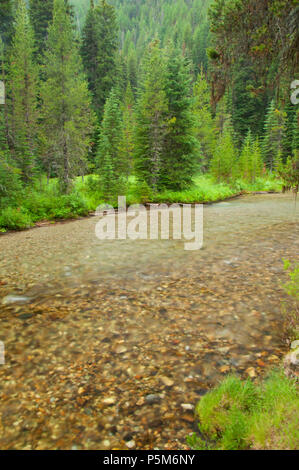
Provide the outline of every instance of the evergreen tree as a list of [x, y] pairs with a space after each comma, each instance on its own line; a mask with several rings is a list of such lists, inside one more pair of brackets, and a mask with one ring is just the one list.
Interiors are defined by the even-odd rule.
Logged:
[[85, 24], [83, 30], [82, 36], [81, 55], [84, 67], [87, 77], [88, 81], [89, 89], [94, 99], [95, 98], [97, 89], [97, 81], [99, 72], [98, 68], [99, 42], [99, 27], [98, 16], [95, 11], [94, 0], [90, 0], [90, 7], [87, 14]]
[[[40, 56], [44, 53], [46, 45], [46, 41], [48, 33], [48, 28], [52, 21], [53, 17], [53, 10], [54, 0], [29, 0], [29, 10], [31, 23], [33, 27], [36, 43], [36, 51]], [[68, 13], [73, 17], [73, 9], [71, 4], [69, 0], [64, 0], [67, 8]]]
[[220, 136], [218, 140], [217, 144], [210, 166], [211, 172], [212, 174], [218, 182], [225, 181], [223, 182], [229, 183], [231, 180], [234, 173], [236, 163], [235, 152], [233, 141], [229, 129], [226, 129]]
[[[6, 121], [6, 101], [5, 104], [0, 104], [0, 152], [1, 152], [6, 154], [8, 149], [7, 142]], [[5, 79], [4, 58], [4, 45], [0, 36], [0, 80], [3, 81], [5, 87]], [[4, 97], [5, 99], [5, 94]], [[4, 89], [5, 92], [5, 88]]]
[[42, 115], [43, 121], [41, 137], [47, 161], [54, 165], [59, 177], [62, 191], [67, 193], [71, 188], [73, 177], [84, 172], [86, 161], [86, 157], [90, 143], [90, 137], [93, 131], [94, 116], [90, 108], [91, 102], [88, 90], [88, 86], [82, 71], [82, 66], [74, 37], [72, 22], [64, 0], [54, 0], [53, 23], [50, 25], [45, 56], [45, 81], [42, 86]]
[[296, 113], [296, 109], [294, 105], [292, 104], [290, 99], [288, 99], [287, 104], [285, 108], [285, 131], [283, 137], [283, 158], [285, 163], [287, 158], [287, 157], [292, 155], [293, 151], [294, 124], [295, 117]]
[[271, 172], [273, 169], [275, 159], [278, 154], [278, 152], [282, 150], [282, 140], [284, 132], [284, 122], [283, 113], [275, 107], [274, 101], [272, 101], [268, 109], [265, 122], [264, 131], [264, 136], [262, 146], [263, 155], [264, 161]]
[[138, 81], [138, 75], [137, 68], [138, 70], [136, 52], [134, 48], [135, 47], [131, 47], [128, 55], [127, 64], [127, 78], [133, 93], [135, 97], [136, 96]]
[[138, 179], [147, 183], [149, 187], [156, 191], [159, 187], [160, 183], [160, 178], [161, 166], [164, 153], [164, 146], [167, 127], [168, 106], [165, 88], [166, 81], [165, 58], [161, 51], [159, 41], [155, 40], [149, 45], [143, 68], [137, 106], [136, 125], [135, 156], [135, 169]]
[[203, 169], [207, 169], [215, 148], [217, 138], [215, 125], [210, 106], [210, 92], [209, 87], [204, 75], [203, 71], [202, 69], [197, 78], [197, 80], [193, 88], [193, 112], [195, 120], [194, 126], [195, 130], [195, 135], [200, 145], [202, 157], [202, 165]]
[[88, 78], [89, 88], [92, 94], [94, 108], [100, 121], [102, 119], [105, 102], [109, 95], [111, 89], [117, 82], [117, 72], [118, 66], [117, 59], [118, 37], [118, 32], [114, 7], [108, 4], [105, 0], [101, 0], [101, 4], [95, 7], [93, 1], [91, 1], [83, 32], [81, 52], [83, 62]]
[[263, 130], [263, 126], [265, 118], [265, 114], [264, 110], [267, 102], [267, 96], [263, 89], [257, 81], [253, 68], [250, 62], [247, 58], [241, 58], [235, 65], [232, 78], [231, 106], [230, 109], [232, 116], [232, 121], [234, 129], [236, 141], [240, 146], [246, 136], [248, 129], [250, 129], [253, 135], [260, 135]]
[[133, 157], [135, 145], [134, 140], [135, 119], [134, 104], [134, 98], [131, 87], [130, 83], [129, 81], [127, 88], [125, 96], [123, 105], [122, 118], [122, 128], [120, 146], [121, 158], [124, 163], [125, 170], [124, 172], [128, 178], [133, 170]]
[[97, 165], [99, 170], [101, 186], [105, 199], [108, 200], [119, 193], [123, 188], [127, 171], [126, 162], [122, 159], [123, 155], [120, 149], [121, 143], [122, 121], [122, 116], [120, 102], [118, 94], [115, 89], [112, 89], [105, 105], [103, 120], [101, 125], [98, 149], [97, 154]]
[[53, 0], [29, 0], [29, 10], [31, 23], [33, 27], [35, 36], [36, 46], [36, 52], [41, 55], [44, 51], [46, 42], [48, 27], [52, 21], [53, 13]]
[[260, 146], [258, 138], [254, 140], [252, 136], [250, 129], [244, 141], [241, 154], [238, 163], [238, 173], [241, 178], [250, 182], [254, 183], [257, 177], [261, 176], [262, 171], [263, 167], [263, 163]]
[[297, 158], [299, 159], [299, 111], [297, 112], [295, 112], [293, 123], [293, 136], [292, 145], [293, 155]]
[[5, 46], [9, 45], [12, 37], [13, 29], [13, 0], [1, 0], [0, 5], [0, 36]]
[[28, 182], [33, 177], [36, 150], [37, 120], [37, 102], [38, 80], [38, 70], [33, 61], [34, 47], [34, 38], [27, 11], [25, 0], [19, 0], [16, 14], [15, 25], [15, 34], [12, 41], [8, 78], [10, 102], [9, 103], [9, 116], [10, 134], [12, 142], [13, 151], [13, 155], [17, 165], [22, 170], [22, 178]]
[[191, 184], [194, 173], [199, 166], [199, 158], [196, 163], [196, 140], [194, 136], [194, 115], [192, 114], [191, 87], [191, 78], [189, 65], [185, 58], [174, 49], [169, 54], [167, 59], [166, 80], [165, 86], [168, 109], [168, 124], [163, 149], [163, 155], [160, 175], [161, 185], [174, 190], [179, 190], [185, 188]]

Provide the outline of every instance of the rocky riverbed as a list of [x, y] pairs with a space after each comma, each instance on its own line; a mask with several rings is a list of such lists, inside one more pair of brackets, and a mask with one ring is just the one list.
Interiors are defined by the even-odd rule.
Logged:
[[255, 195], [209, 206], [204, 209], [204, 248], [195, 252], [186, 252], [182, 241], [99, 241], [94, 234], [96, 217], [0, 236], [0, 340], [5, 344], [5, 364], [0, 366], [0, 449], [185, 449], [185, 436], [194, 430], [193, 408], [202, 395], [228, 373], [235, 372], [245, 377], [255, 378], [280, 361], [287, 348], [283, 340], [280, 304], [284, 296], [281, 284], [285, 279], [282, 258], [299, 260], [298, 213], [292, 195]]

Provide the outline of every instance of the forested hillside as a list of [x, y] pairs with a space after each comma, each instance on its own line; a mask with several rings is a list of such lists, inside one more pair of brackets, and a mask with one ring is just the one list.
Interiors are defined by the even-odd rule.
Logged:
[[[65, 217], [93, 209], [102, 200], [115, 202], [119, 193], [127, 194], [130, 200], [209, 200], [237, 193], [242, 190], [297, 187], [299, 133], [296, 82], [298, 75], [298, 1], [192, 0], [142, 0], [78, 1], [62, 0], [4, 0], [0, 6], [1, 72], [6, 92], [5, 103], [0, 109], [1, 168], [0, 179], [2, 215], [0, 221], [3, 230], [14, 226], [27, 225], [41, 218]], [[51, 199], [63, 207], [58, 211], [44, 201]], [[37, 211], [37, 198], [42, 207]], [[79, 189], [77, 177], [83, 181]]]
[[[136, 47], [138, 59], [140, 58], [144, 50], [145, 45], [156, 36], [160, 39], [164, 46], [170, 40], [186, 49], [196, 64], [202, 63], [207, 64], [206, 52], [209, 31], [208, 22], [208, 10], [211, 0], [158, 0], [154, 1], [146, 0], [110, 0], [111, 5], [115, 6], [119, 26], [120, 34], [121, 46], [125, 54]], [[79, 24], [82, 25], [88, 10], [89, 0], [71, 0], [75, 8]]]

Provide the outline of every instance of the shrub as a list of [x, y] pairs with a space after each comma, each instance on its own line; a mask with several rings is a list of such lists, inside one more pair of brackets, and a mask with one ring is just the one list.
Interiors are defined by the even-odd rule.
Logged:
[[33, 225], [32, 220], [29, 214], [23, 209], [14, 208], [10, 207], [7, 207], [0, 212], [0, 228], [10, 230], [17, 230], [24, 229], [28, 228]]

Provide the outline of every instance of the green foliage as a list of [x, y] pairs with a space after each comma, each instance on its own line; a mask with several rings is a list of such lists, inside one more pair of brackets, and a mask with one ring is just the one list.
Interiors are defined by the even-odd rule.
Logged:
[[0, 211], [0, 228], [7, 230], [20, 230], [28, 228], [32, 226], [32, 221], [30, 216], [27, 211], [21, 208], [6, 207]]
[[41, 91], [42, 105], [42, 125], [40, 138], [44, 155], [44, 168], [54, 168], [60, 179], [62, 192], [69, 192], [72, 184], [72, 178], [80, 172], [84, 174], [87, 152], [90, 145], [93, 129], [94, 117], [90, 107], [91, 102], [86, 81], [82, 71], [81, 63], [74, 37], [73, 27], [64, 0], [54, 0], [53, 22], [50, 27], [48, 36], [44, 70], [45, 76], [45, 81], [42, 85]]
[[210, 166], [211, 172], [212, 174], [218, 182], [223, 181], [228, 183], [232, 180], [236, 163], [236, 154], [232, 138], [229, 130], [225, 130], [223, 134], [219, 138], [217, 144]]
[[135, 156], [135, 169], [137, 176], [140, 181], [145, 181], [156, 192], [160, 185], [160, 180], [161, 164], [164, 152], [164, 145], [168, 122], [167, 121], [169, 113], [167, 95], [165, 90], [166, 80], [165, 53], [161, 50], [159, 40], [154, 40], [149, 46], [144, 60], [141, 85], [137, 104], [136, 123]]
[[210, 90], [202, 69], [193, 88], [193, 103], [194, 127], [195, 135], [200, 145], [202, 157], [202, 165], [207, 168], [212, 157], [216, 147], [217, 135], [215, 123], [212, 116], [212, 111], [210, 107]]
[[1, 0], [0, 7], [0, 19], [1, 17], [0, 26], [0, 36], [2, 39], [5, 45], [7, 45], [10, 43], [13, 29], [13, 0]]
[[108, 97], [112, 87], [116, 84], [117, 73], [117, 48], [118, 44], [117, 37], [118, 32], [114, 8], [104, 0], [101, 0], [100, 4], [95, 7], [92, 1], [88, 12], [85, 25], [83, 31], [83, 36], [81, 52], [85, 69], [87, 73], [90, 91], [92, 92], [94, 108], [100, 121], [102, 117], [104, 109], [105, 102]]
[[280, 159], [278, 163], [277, 168], [277, 173], [284, 182], [284, 190], [293, 189], [298, 193], [299, 185], [299, 157], [295, 156], [293, 157], [288, 157], [285, 166]]
[[262, 144], [262, 149], [264, 161], [271, 172], [274, 167], [274, 163], [277, 156], [282, 150], [282, 142], [284, 131], [284, 116], [282, 112], [278, 110], [275, 106], [274, 101], [272, 101], [268, 109], [265, 122], [264, 131], [264, 136]]
[[0, 153], [0, 208], [4, 207], [15, 199], [17, 193], [21, 191], [21, 184], [19, 176], [19, 171], [10, 164], [5, 156]]
[[33, 177], [35, 166], [35, 158], [37, 147], [37, 121], [38, 117], [37, 110], [38, 74], [38, 70], [33, 60], [34, 46], [34, 41], [33, 32], [30, 23], [25, 0], [19, 0], [15, 21], [15, 33], [13, 37], [9, 65], [8, 79], [9, 97], [9, 127], [13, 159], [21, 170], [23, 180], [28, 183]]
[[249, 380], [244, 382], [234, 376], [228, 377], [217, 387], [211, 391], [201, 399], [196, 408], [196, 414], [199, 420], [199, 430], [202, 437], [198, 438], [194, 435], [187, 438], [188, 444], [194, 448], [206, 448], [222, 450], [263, 449], [297, 449], [299, 442], [299, 433], [297, 423], [297, 411], [299, 404], [299, 397], [295, 382], [285, 377], [283, 371], [274, 371], [262, 382], [255, 385]]
[[97, 156], [97, 164], [100, 176], [101, 187], [106, 199], [110, 199], [114, 196], [118, 196], [123, 189], [125, 181], [127, 166], [126, 155], [121, 150], [122, 126], [122, 116], [120, 102], [117, 91], [112, 89], [105, 105], [103, 121], [101, 126]]
[[43, 52], [45, 47], [48, 27], [52, 21], [53, 15], [53, 6], [54, 0], [29, 0], [29, 11], [31, 23], [34, 30], [36, 45], [37, 53], [41, 55]]
[[238, 163], [238, 173], [241, 178], [248, 181], [254, 183], [258, 177], [262, 175], [263, 166], [263, 162], [261, 154], [261, 151], [258, 139], [253, 140], [250, 130], [245, 139], [240, 157]]
[[159, 186], [176, 190], [180, 190], [190, 186], [194, 174], [199, 167], [199, 149], [194, 134], [194, 115], [192, 114], [191, 87], [191, 77], [189, 64], [183, 56], [175, 48], [171, 48], [167, 55], [167, 61], [165, 79], [165, 90], [168, 109], [168, 120], [162, 153]]
[[288, 283], [285, 284], [284, 287], [288, 295], [292, 296], [295, 299], [299, 301], [299, 264], [294, 264], [294, 266], [293, 267], [289, 260], [285, 260], [284, 263], [284, 267], [285, 269], [288, 273], [289, 279]]

